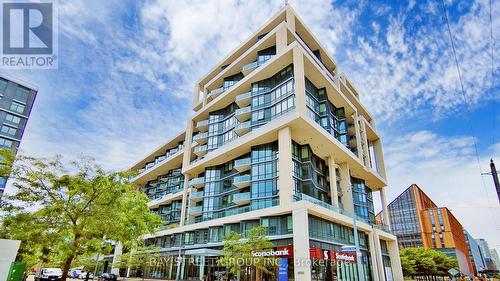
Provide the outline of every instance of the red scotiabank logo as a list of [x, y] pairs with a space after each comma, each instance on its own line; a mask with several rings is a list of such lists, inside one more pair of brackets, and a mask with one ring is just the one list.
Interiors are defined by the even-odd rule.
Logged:
[[335, 252], [335, 260], [340, 261], [348, 262], [352, 262], [352, 263], [356, 262], [356, 258], [355, 254], [351, 253], [349, 253]]
[[356, 261], [356, 255], [355, 253], [345, 252], [338, 252], [331, 250], [324, 250], [317, 248], [310, 248], [310, 257], [311, 259], [320, 260], [329, 260], [345, 262], [351, 263], [355, 263]]

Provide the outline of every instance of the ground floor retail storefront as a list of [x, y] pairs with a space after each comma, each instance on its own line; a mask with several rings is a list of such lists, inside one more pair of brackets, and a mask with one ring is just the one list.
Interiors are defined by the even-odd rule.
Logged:
[[[255, 255], [266, 255], [270, 257], [269, 265], [270, 273], [263, 275], [263, 280], [275, 281], [296, 280], [294, 272], [296, 265], [305, 263], [311, 268], [311, 280], [318, 281], [356, 281], [361, 280], [358, 275], [357, 260], [355, 253], [349, 252], [342, 252], [318, 248], [310, 248], [310, 259], [303, 260], [294, 258], [293, 253], [293, 245], [287, 246], [280, 246], [262, 253], [257, 252]], [[201, 249], [181, 251], [179, 259], [179, 252], [165, 252], [158, 258], [151, 263], [152, 264], [143, 270], [131, 270], [130, 275], [140, 277], [143, 273], [145, 278], [149, 278], [169, 280], [175, 280], [177, 276], [182, 280], [230, 280], [237, 277], [227, 272], [226, 268], [219, 265], [217, 261], [220, 257], [220, 250], [203, 248], [205, 249]], [[364, 275], [364, 280], [369, 281], [373, 280], [371, 270], [369, 253], [364, 249], [361, 256]], [[240, 276], [240, 280], [245, 281], [251, 281], [256, 280], [256, 273], [254, 267], [248, 266]], [[177, 265], [180, 259], [180, 266]]]
[[[389, 232], [359, 220], [357, 226], [358, 231], [355, 237], [352, 218], [301, 200], [288, 206], [279, 206], [231, 217], [209, 221], [168, 230], [147, 239], [147, 245], [153, 245], [159, 248], [161, 256], [157, 261], [146, 268], [137, 270], [127, 270], [130, 276], [142, 275], [146, 278], [169, 280], [236, 280], [218, 261], [221, 257], [225, 236], [234, 231], [243, 235], [256, 225], [265, 228], [274, 247], [273, 251], [281, 254], [273, 254], [269, 257], [276, 262], [269, 268], [270, 274], [266, 274], [262, 280], [283, 281], [287, 280], [306, 281], [398, 281], [403, 279], [396, 237]], [[240, 275], [240, 281], [255, 281], [255, 267], [247, 266]], [[359, 243], [360, 255], [356, 255], [352, 250], [357, 235]]]

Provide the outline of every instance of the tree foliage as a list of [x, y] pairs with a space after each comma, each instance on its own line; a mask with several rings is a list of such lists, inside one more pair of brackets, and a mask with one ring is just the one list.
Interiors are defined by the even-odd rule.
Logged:
[[255, 227], [248, 231], [248, 238], [244, 239], [243, 234], [232, 232], [224, 238], [224, 245], [222, 251], [222, 257], [218, 260], [218, 264], [226, 267], [230, 273], [239, 276], [246, 272], [248, 268], [255, 268], [255, 280], [262, 280], [262, 273], [272, 273], [269, 269], [275, 267], [276, 263], [276, 259], [263, 257], [256, 257], [252, 256], [252, 251], [259, 252], [266, 250], [272, 249], [273, 245], [266, 235], [266, 229], [262, 227]]
[[449, 256], [439, 251], [431, 249], [421, 248], [405, 248], [400, 251], [400, 255], [404, 276], [448, 276], [448, 270], [452, 268], [459, 269], [457, 259]]
[[161, 218], [150, 213], [147, 206], [148, 198], [129, 182], [130, 172], [107, 172], [97, 165], [92, 159], [84, 158], [64, 164], [60, 155], [50, 159], [21, 156], [14, 157], [11, 151], [3, 149], [0, 153], [0, 176], [8, 176], [14, 191], [2, 197], [0, 237], [10, 239], [22, 240], [19, 259], [27, 262], [31, 265], [41, 262], [45, 265], [57, 265], [63, 268], [63, 281], [65, 280], [70, 267], [77, 256], [88, 256], [99, 252], [105, 254], [110, 251], [111, 247], [102, 239], [116, 241], [126, 245], [134, 242], [142, 235], [153, 232], [161, 223]]
[[[117, 256], [117, 260], [114, 266], [119, 268], [142, 269], [143, 271], [147, 268], [155, 265], [160, 257], [159, 248], [155, 246], [148, 246], [138, 245], [128, 252]], [[144, 279], [144, 273], [141, 278]]]

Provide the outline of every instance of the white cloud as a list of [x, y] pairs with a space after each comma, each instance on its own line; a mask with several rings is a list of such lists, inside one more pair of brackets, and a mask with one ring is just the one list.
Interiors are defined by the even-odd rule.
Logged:
[[[405, 189], [414, 183], [424, 190], [437, 205], [450, 208], [462, 225], [476, 237], [484, 237], [490, 242], [491, 246], [500, 245], [500, 208], [491, 177], [481, 177], [476, 157], [474, 151], [473, 138], [468, 136], [444, 137], [429, 131], [419, 131], [402, 136], [398, 135], [393, 138], [386, 138], [385, 147], [385, 160], [389, 184], [387, 192], [387, 198], [390, 202]], [[483, 173], [489, 171], [489, 158], [481, 157], [480, 162]], [[489, 151], [494, 155], [498, 155], [500, 143], [496, 143]], [[377, 209], [380, 210], [380, 202], [376, 200]], [[498, 164], [500, 159], [496, 158]]]
[[[426, 111], [435, 119], [447, 114], [455, 114], [466, 105], [460, 91], [457, 73], [451, 51], [448, 34], [437, 7], [430, 6], [421, 7], [425, 12], [436, 13], [433, 24], [412, 25], [413, 18], [407, 13], [389, 16], [388, 25], [385, 31], [381, 31], [381, 36], [361, 35], [356, 38], [357, 44], [347, 51], [347, 58], [340, 63], [362, 91], [362, 99], [381, 121], [395, 120], [407, 114], [411, 117]], [[482, 101], [498, 98], [489, 88], [491, 83], [489, 48], [489, 21], [487, 1], [480, 0], [473, 3], [469, 11], [458, 19], [451, 19], [451, 28], [455, 38], [455, 42], [467, 94], [467, 100], [473, 106]], [[500, 4], [493, 2], [493, 14], [500, 12]], [[494, 30], [500, 29], [500, 19], [494, 19], [493, 26]], [[494, 86], [498, 89], [498, 81]]]

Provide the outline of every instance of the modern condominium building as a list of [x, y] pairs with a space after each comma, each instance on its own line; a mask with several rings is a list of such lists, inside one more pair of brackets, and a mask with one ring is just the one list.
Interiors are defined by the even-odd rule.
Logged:
[[[12, 78], [0, 73], [0, 121], [2, 121], [0, 132], [0, 148], [12, 148], [16, 151], [19, 146], [33, 105], [37, 92], [37, 88], [25, 82]], [[7, 178], [0, 177], [0, 198], [4, 191]]]
[[[467, 237], [468, 233], [447, 207], [439, 207], [415, 184], [413, 184], [405, 190], [388, 205], [388, 211], [391, 228], [396, 236], [397, 235], [400, 248], [413, 247], [422, 247], [438, 250], [450, 256], [457, 258], [461, 272], [470, 275], [477, 273], [476, 269], [482, 268], [482, 258], [477, 256], [478, 252], [478, 246], [472, 237]], [[378, 214], [376, 218], [377, 222], [382, 219], [382, 214]], [[474, 264], [476, 260], [479, 264]]]
[[[165, 257], [184, 257], [178, 266], [174, 258], [147, 269], [146, 277], [169, 279], [202, 279], [209, 275], [211, 281], [227, 272], [215, 262], [221, 254], [224, 236], [233, 230], [244, 235], [255, 226], [263, 226], [276, 249], [286, 249], [280, 257], [286, 261], [280, 265], [280, 275], [285, 271], [289, 280], [403, 280], [396, 237], [388, 230], [389, 218], [384, 216], [385, 226], [374, 225], [373, 193], [378, 192], [385, 208], [385, 190], [387, 185], [381, 142], [372, 117], [360, 101], [359, 92], [290, 6], [286, 6], [209, 72], [196, 84], [193, 96], [193, 116], [188, 120], [186, 130], [151, 153], [131, 168], [139, 173], [132, 181], [151, 198], [150, 209], [164, 218], [164, 228], [147, 238], [147, 243], [157, 245]], [[361, 256], [345, 250], [356, 243], [352, 224], [356, 218]], [[363, 279], [358, 275], [357, 258], [361, 261]]]

